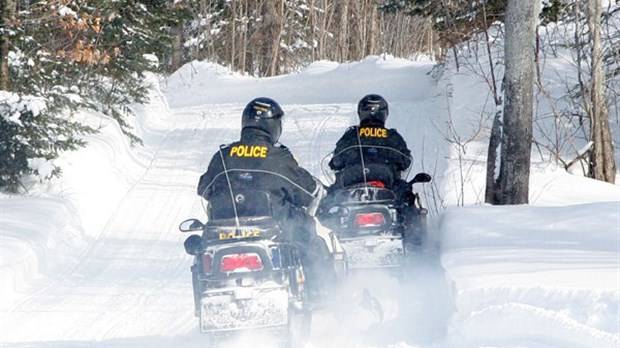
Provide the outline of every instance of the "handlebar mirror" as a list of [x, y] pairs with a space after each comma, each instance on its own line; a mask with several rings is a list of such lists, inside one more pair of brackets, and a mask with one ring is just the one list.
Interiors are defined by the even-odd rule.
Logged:
[[204, 224], [198, 220], [196, 219], [188, 219], [184, 221], [179, 225], [179, 230], [182, 232], [187, 232], [200, 231], [204, 228]]
[[415, 174], [417, 175], [410, 181], [410, 184], [421, 183], [426, 183], [431, 182], [432, 178], [429, 174], [425, 173], [422, 172], [422, 173]]

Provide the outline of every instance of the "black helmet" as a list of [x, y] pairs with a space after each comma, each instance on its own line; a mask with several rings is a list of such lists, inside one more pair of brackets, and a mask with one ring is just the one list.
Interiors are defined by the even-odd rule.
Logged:
[[379, 95], [375, 94], [369, 94], [362, 98], [358, 104], [358, 114], [360, 119], [360, 123], [372, 123], [379, 124], [382, 126], [384, 125], [386, 120], [389, 113], [387, 101]]
[[283, 111], [276, 101], [272, 99], [264, 97], [259, 97], [248, 103], [243, 112], [242, 117], [242, 129], [251, 128], [256, 128], [264, 131], [269, 134], [274, 145], [278, 140], [282, 131], [282, 124], [281, 120], [284, 114]]

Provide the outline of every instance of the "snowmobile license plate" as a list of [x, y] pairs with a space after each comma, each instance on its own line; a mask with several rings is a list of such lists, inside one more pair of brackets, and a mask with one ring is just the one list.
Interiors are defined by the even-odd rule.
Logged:
[[237, 232], [238, 231], [231, 231], [219, 232], [219, 240], [238, 239], [260, 237], [261, 233], [261, 231], [256, 229], [251, 229], [253, 230], [241, 230]]

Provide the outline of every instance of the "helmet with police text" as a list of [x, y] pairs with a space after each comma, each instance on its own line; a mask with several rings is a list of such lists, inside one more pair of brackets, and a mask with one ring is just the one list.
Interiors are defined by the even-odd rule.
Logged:
[[386, 120], [389, 113], [387, 101], [381, 96], [376, 94], [370, 94], [365, 96], [359, 101], [358, 106], [358, 115], [361, 123], [370, 123], [379, 125], [383, 126]]
[[273, 145], [277, 142], [282, 132], [282, 118], [285, 114], [277, 102], [272, 99], [264, 97], [259, 97], [248, 103], [243, 112], [242, 117], [242, 129], [251, 128], [256, 128], [268, 133], [271, 138]]

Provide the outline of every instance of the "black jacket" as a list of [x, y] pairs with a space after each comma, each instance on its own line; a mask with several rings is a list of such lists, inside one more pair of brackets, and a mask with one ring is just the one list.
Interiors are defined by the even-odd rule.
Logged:
[[[330, 168], [336, 172], [336, 186], [347, 186], [364, 181], [364, 166], [366, 169], [366, 180], [380, 180], [390, 187], [399, 179], [401, 175], [411, 164], [411, 155], [406, 143], [400, 134], [394, 129], [388, 129], [370, 124], [361, 124], [363, 125], [350, 127], [337, 143], [333, 156], [329, 164]], [[361, 154], [363, 154], [363, 164], [362, 159]]]
[[[249, 128], [242, 131], [241, 140], [221, 147], [219, 151], [213, 156], [206, 173], [201, 176], [197, 190], [197, 194], [210, 201], [211, 206], [217, 206], [225, 211], [219, 216], [232, 214], [232, 208], [230, 187], [234, 196], [243, 193], [243, 199], [250, 201], [256, 198], [255, 191], [269, 192], [273, 204], [281, 206], [291, 205], [295, 207], [308, 207], [313, 201], [319, 190], [317, 183], [311, 174], [300, 166], [286, 147], [280, 144], [272, 145], [269, 136], [259, 129]], [[246, 204], [249, 210], [237, 212], [242, 216], [246, 215], [251, 216], [253, 212], [253, 205], [263, 205], [259, 203]], [[228, 179], [225, 173], [224, 164], [228, 173]], [[237, 209], [244, 204], [238, 204]], [[254, 207], [258, 209], [263, 207]]]

